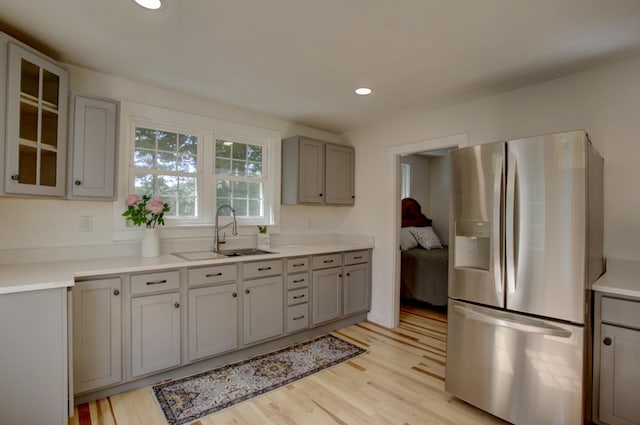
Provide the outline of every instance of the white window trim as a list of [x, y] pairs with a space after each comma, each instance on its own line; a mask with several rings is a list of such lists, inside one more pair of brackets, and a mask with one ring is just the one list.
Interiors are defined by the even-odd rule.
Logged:
[[401, 199], [405, 198], [410, 197], [411, 175], [411, 168], [410, 164], [401, 163]]
[[[203, 184], [198, 187], [199, 202], [202, 206], [200, 218], [194, 219], [166, 219], [165, 232], [177, 237], [195, 235], [202, 236], [202, 232], [196, 229], [205, 227], [209, 228], [213, 226], [215, 218], [215, 175], [201, 176], [213, 168], [215, 138], [227, 137], [240, 142], [261, 144], [267, 148], [267, 157], [264, 163], [268, 177], [264, 185], [265, 201], [265, 217], [267, 221], [238, 218], [239, 226], [254, 226], [258, 224], [269, 224], [273, 231], [277, 231], [280, 219], [280, 176], [281, 158], [277, 154], [281, 149], [281, 134], [277, 131], [231, 122], [193, 113], [178, 111], [124, 100], [121, 104], [121, 115], [119, 157], [118, 164], [127, 164], [118, 168], [118, 200], [113, 204], [114, 240], [131, 240], [139, 237], [137, 227], [127, 226], [127, 220], [120, 215], [126, 208], [125, 201], [130, 192], [133, 166], [132, 159], [135, 127], [140, 125], [159, 126], [168, 130], [198, 135], [198, 177]], [[224, 218], [220, 224], [225, 224]]]

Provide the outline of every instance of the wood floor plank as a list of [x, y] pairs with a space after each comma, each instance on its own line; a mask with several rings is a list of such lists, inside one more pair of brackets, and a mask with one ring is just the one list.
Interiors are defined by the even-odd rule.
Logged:
[[[334, 335], [365, 348], [367, 352], [346, 362], [273, 391], [199, 420], [194, 425], [362, 425], [366, 424], [385, 425], [505, 425], [502, 421], [453, 397], [444, 391], [444, 381], [446, 362], [446, 311], [442, 309], [429, 309], [421, 305], [403, 304], [400, 310], [400, 325], [392, 330], [368, 321], [336, 331]], [[75, 407], [75, 417], [69, 419], [69, 425], [161, 425], [167, 423], [149, 386]]]

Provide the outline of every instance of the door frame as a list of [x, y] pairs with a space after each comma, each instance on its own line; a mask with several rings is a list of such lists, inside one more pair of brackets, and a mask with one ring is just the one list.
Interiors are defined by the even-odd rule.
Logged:
[[[413, 154], [421, 152], [443, 149], [465, 147], [469, 145], [469, 134], [466, 132], [447, 136], [440, 137], [394, 146], [388, 149], [388, 167], [389, 173], [388, 180], [391, 184], [392, 190], [388, 190], [389, 196], [387, 205], [389, 205], [392, 210], [389, 215], [393, 218], [389, 224], [389, 229], [391, 236], [391, 246], [399, 249], [392, 249], [393, 255], [391, 260], [392, 272], [392, 285], [393, 291], [391, 311], [393, 320], [392, 327], [397, 327], [399, 323], [400, 311], [400, 255], [401, 201], [400, 196], [401, 184], [400, 157], [403, 155]], [[452, 228], [450, 225], [450, 234]]]

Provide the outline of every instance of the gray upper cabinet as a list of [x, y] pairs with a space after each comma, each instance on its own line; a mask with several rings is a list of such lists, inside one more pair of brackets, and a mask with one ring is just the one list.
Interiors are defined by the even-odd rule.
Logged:
[[17, 194], [51, 196], [61, 197], [65, 195], [66, 159], [66, 147], [68, 76], [67, 71], [50, 59], [9, 40], [8, 47], [7, 86], [6, 91], [6, 123], [4, 189], [6, 193]]
[[300, 136], [294, 136], [283, 140], [282, 149], [282, 204], [306, 204], [353, 205], [355, 198], [354, 184], [355, 174], [355, 153], [352, 147], [332, 144]]
[[71, 127], [71, 139], [69, 185], [69, 197], [81, 199], [96, 199], [111, 200], [115, 199], [115, 184], [117, 153], [117, 145], [119, 102], [112, 100], [88, 97], [76, 94], [73, 98], [73, 123]]
[[353, 205], [355, 198], [355, 153], [353, 148], [345, 146], [326, 144], [326, 156], [327, 170], [325, 174], [325, 203], [339, 205]]

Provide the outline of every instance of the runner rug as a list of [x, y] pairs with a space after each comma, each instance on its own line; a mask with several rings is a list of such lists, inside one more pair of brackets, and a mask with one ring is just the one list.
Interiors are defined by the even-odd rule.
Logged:
[[326, 335], [240, 362], [223, 366], [187, 377], [163, 382], [152, 387], [169, 425], [179, 425], [186, 424], [216, 412], [270, 391], [362, 354], [366, 350], [332, 335]]

